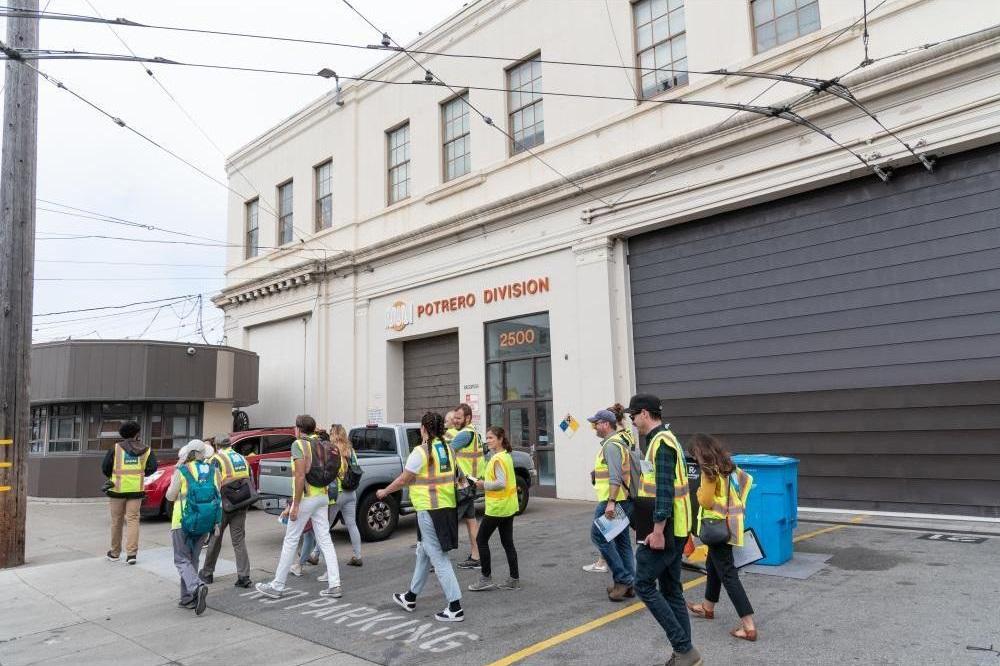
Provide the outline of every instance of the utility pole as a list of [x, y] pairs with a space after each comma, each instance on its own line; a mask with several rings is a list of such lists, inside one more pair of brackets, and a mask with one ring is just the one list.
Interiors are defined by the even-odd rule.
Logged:
[[[32, 329], [37, 141], [38, 82], [37, 72], [20, 61], [17, 50], [38, 48], [38, 18], [8, 17], [5, 53], [8, 58], [6, 65], [2, 158], [0, 162], [0, 569], [24, 564], [25, 549], [25, 523], [27, 508], [27, 462], [30, 434], [29, 384]], [[38, 14], [38, 0], [17, 0], [20, 9]]]

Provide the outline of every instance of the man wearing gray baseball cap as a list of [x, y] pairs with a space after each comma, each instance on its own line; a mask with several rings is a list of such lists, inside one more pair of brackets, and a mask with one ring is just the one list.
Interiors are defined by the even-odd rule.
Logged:
[[[595, 521], [602, 516], [610, 520], [616, 516], [616, 505], [621, 507], [627, 517], [631, 512], [632, 504], [629, 489], [633, 486], [631, 470], [633, 466], [629, 447], [622, 442], [617, 432], [617, 418], [610, 410], [602, 409], [588, 419], [601, 441], [601, 446], [594, 463], [593, 479], [598, 501], [595, 513]], [[613, 584], [608, 590], [608, 599], [613, 602], [621, 602], [627, 597], [635, 597], [633, 587], [635, 580], [635, 559], [631, 544], [630, 530], [626, 528], [609, 542], [595, 522], [591, 527], [591, 539], [607, 563], [612, 574]]]

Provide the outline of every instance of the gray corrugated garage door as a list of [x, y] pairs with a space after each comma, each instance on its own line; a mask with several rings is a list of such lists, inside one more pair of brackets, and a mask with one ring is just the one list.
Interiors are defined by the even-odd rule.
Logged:
[[995, 146], [945, 158], [934, 175], [915, 167], [900, 171], [888, 186], [868, 177], [629, 239], [629, 259], [637, 385], [664, 398], [667, 418], [680, 436], [699, 431], [720, 434], [734, 451], [782, 453], [800, 458], [800, 505], [1000, 516], [1000, 153]]
[[426, 411], [435, 411], [443, 415], [458, 404], [460, 391], [459, 386], [459, 347], [458, 334], [454, 333], [404, 342], [404, 419], [408, 422], [418, 422]]

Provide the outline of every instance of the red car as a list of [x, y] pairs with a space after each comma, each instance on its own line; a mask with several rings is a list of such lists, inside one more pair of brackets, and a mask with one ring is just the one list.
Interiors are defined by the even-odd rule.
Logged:
[[[245, 456], [250, 464], [255, 485], [259, 486], [259, 460], [275, 458], [289, 459], [291, 446], [295, 439], [293, 427], [280, 428], [261, 428], [231, 433], [229, 436], [234, 450]], [[171, 503], [167, 501], [165, 496], [176, 465], [176, 459], [171, 460], [160, 460], [156, 471], [144, 480], [144, 491], [146, 495], [141, 508], [141, 515], [149, 517], [167, 515], [171, 509]]]

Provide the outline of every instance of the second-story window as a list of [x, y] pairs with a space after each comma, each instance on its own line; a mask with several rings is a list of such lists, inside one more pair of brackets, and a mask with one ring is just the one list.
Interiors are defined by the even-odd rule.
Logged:
[[408, 197], [410, 180], [409, 165], [410, 158], [409, 151], [409, 122], [387, 133], [388, 165], [388, 203], [392, 204]]
[[636, 34], [637, 57], [640, 69], [642, 95], [646, 98], [652, 97], [664, 90], [688, 83], [687, 69], [685, 9], [683, 0], [639, 0], [632, 5]]
[[759, 53], [793, 40], [801, 36], [820, 29], [819, 9], [817, 0], [751, 0], [756, 52]]
[[448, 181], [468, 173], [471, 169], [471, 148], [469, 132], [469, 119], [468, 92], [442, 105], [444, 173], [444, 180]]
[[245, 255], [247, 259], [258, 256], [259, 252], [259, 200], [255, 199], [245, 204], [246, 239], [245, 246]]
[[332, 227], [332, 160], [315, 167], [315, 189], [316, 193], [315, 210], [315, 225], [316, 231]]
[[509, 108], [509, 117], [510, 133], [513, 139], [511, 149], [512, 155], [544, 143], [544, 134], [541, 65], [540, 54], [515, 66], [508, 70]]
[[290, 181], [278, 187], [279, 220], [278, 218], [278, 244], [283, 245], [292, 242], [293, 238], [293, 183]]

